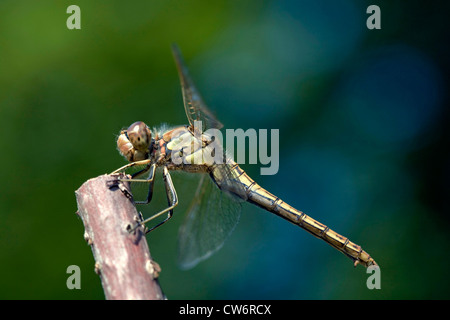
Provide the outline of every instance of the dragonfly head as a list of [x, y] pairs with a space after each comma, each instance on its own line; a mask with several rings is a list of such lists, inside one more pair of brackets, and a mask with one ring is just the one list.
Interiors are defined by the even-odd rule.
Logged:
[[117, 141], [117, 146], [119, 151], [128, 161], [132, 162], [147, 159], [149, 156], [150, 151], [149, 150], [152, 138], [151, 131], [148, 127], [144, 122], [139, 121], [134, 123], [126, 130], [122, 130], [120, 135]]

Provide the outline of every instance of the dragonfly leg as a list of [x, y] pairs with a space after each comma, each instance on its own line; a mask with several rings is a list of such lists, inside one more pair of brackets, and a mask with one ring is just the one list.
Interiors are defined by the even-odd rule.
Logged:
[[171, 218], [173, 214], [173, 210], [178, 204], [178, 199], [177, 194], [175, 189], [168, 169], [164, 166], [163, 177], [169, 206], [165, 209], [142, 221], [137, 225], [133, 228], [128, 231], [131, 232], [140, 226], [145, 224], [154, 219], [166, 213], [167, 213], [167, 217], [161, 222], [146, 231], [148, 233], [153, 230], [160, 226], [166, 222]]
[[128, 164], [121, 167], [112, 172], [111, 174], [115, 174], [123, 171], [131, 167], [138, 165], [149, 165], [151, 161], [150, 159], [146, 159], [146, 160], [137, 161], [129, 163]]
[[[131, 179], [125, 178], [119, 180], [122, 181], [127, 181], [131, 183], [148, 183], [149, 185], [148, 193], [145, 201], [135, 201], [136, 204], [146, 204], [150, 203], [152, 198], [153, 192], [154, 181], [156, 168], [156, 164], [152, 164], [151, 166], [148, 165], [147, 167], [135, 173], [131, 176]], [[135, 179], [135, 177], [140, 175], [150, 170], [150, 174], [149, 178], [145, 179]]]

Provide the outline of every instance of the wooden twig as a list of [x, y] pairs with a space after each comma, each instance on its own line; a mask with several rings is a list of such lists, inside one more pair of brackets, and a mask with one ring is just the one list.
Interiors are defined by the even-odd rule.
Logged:
[[100, 276], [106, 299], [110, 300], [117, 299], [125, 300], [134, 299], [165, 299], [159, 284], [157, 278], [160, 270], [158, 265], [152, 260], [143, 230], [139, 228], [131, 234], [126, 230], [135, 225], [138, 218], [138, 213], [134, 205], [128, 185], [117, 180], [118, 175], [104, 175], [87, 181], [75, 192], [78, 206], [78, 213], [85, 226], [85, 239], [91, 246], [95, 261], [95, 270]]

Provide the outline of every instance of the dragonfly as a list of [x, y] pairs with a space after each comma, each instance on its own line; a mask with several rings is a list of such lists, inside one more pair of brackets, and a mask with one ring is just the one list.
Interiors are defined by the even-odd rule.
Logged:
[[[190, 269], [220, 249], [239, 221], [242, 203], [247, 202], [266, 210], [302, 228], [314, 236], [324, 241], [351, 259], [355, 266], [360, 264], [366, 267], [378, 265], [373, 258], [358, 245], [302, 212], [291, 206], [256, 183], [232, 158], [211, 135], [204, 133], [209, 129], [220, 130], [223, 126], [205, 104], [190, 75], [178, 47], [174, 44], [172, 50], [181, 85], [184, 108], [189, 124], [172, 128], [151, 128], [141, 121], [135, 122], [126, 129], [121, 131], [117, 141], [117, 147], [121, 155], [125, 157], [129, 163], [114, 171], [113, 174], [125, 172], [134, 166], [140, 170], [127, 177], [119, 180], [146, 186], [146, 200], [135, 201], [136, 205], [151, 203], [156, 175], [156, 169], [161, 169], [168, 203], [167, 207], [146, 219], [142, 218], [128, 231], [133, 232], [142, 225], [147, 233], [166, 223], [173, 215], [174, 210], [179, 201], [170, 172], [177, 171], [201, 175], [192, 201], [183, 224], [180, 228], [178, 236], [178, 261], [181, 268]], [[159, 216], [161, 221], [150, 228], [144, 226]], [[214, 158], [204, 156], [214, 153]]]

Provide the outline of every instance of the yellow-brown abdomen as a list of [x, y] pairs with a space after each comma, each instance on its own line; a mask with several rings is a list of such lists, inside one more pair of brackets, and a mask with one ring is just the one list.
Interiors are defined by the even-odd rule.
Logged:
[[247, 201], [256, 205], [285, 219], [294, 224], [299, 226], [315, 236], [323, 240], [352, 259], [356, 265], [360, 263], [365, 266], [376, 265], [376, 262], [358, 245], [352, 242], [347, 238], [330, 229], [325, 225], [315, 220], [304, 213], [289, 205], [260, 186], [252, 179], [235, 163], [232, 167], [235, 176], [245, 188]]

